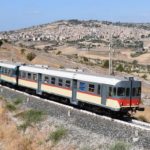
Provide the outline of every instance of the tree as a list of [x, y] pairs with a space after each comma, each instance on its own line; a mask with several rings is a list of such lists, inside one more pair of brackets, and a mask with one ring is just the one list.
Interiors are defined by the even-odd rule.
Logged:
[[124, 70], [123, 66], [120, 64], [119, 65], [116, 69], [118, 71], [123, 72]]
[[21, 53], [22, 55], [25, 54], [26, 49], [25, 51], [25, 49], [21, 49]]
[[138, 63], [138, 61], [137, 60], [133, 60], [132, 64], [133, 62], [133, 65], [137, 65]]
[[3, 41], [1, 39], [0, 42], [0, 48], [3, 44]]
[[109, 68], [109, 61], [107, 60], [105, 60], [102, 67], [105, 68]]
[[36, 57], [36, 54], [32, 52], [27, 54], [27, 58], [30, 62], [31, 61]]

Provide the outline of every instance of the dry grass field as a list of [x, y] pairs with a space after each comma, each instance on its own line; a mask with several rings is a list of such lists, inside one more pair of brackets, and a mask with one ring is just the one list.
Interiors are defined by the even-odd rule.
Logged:
[[[6, 106], [5, 102], [1, 101], [0, 102], [0, 136], [0, 149], [5, 150], [39, 150], [42, 148], [38, 148], [41, 146], [38, 144], [38, 140], [39, 142], [41, 137], [42, 140], [43, 138], [41, 133], [37, 132], [37, 129], [32, 129], [30, 134], [25, 134], [17, 129], [17, 126], [15, 121], [13, 121], [11, 117], [9, 112], [8, 111], [5, 107]], [[39, 136], [40, 134], [40, 137]]]
[[[15, 110], [11, 109], [11, 107], [8, 107], [8, 105], [4, 98], [0, 98], [0, 150], [63, 150], [60, 148], [64, 147], [63, 141], [60, 145], [58, 144], [65, 134], [66, 131], [62, 129], [60, 129], [58, 130], [54, 125], [48, 126], [45, 122], [44, 125], [46, 126], [42, 126], [42, 127], [35, 124], [31, 124], [25, 131], [18, 125], [23, 121], [15, 117], [20, 113], [21, 110], [21, 114], [23, 110], [22, 110], [18, 108]], [[75, 148], [74, 146], [70, 145], [68, 145], [68, 150], [74, 150]], [[35, 114], [32, 118], [30, 117], [31, 120], [36, 118]]]
[[142, 112], [136, 111], [138, 112], [134, 115], [135, 117], [136, 118], [140, 120], [145, 122], [149, 122], [150, 124], [150, 107], [149, 106], [145, 106], [145, 108], [144, 112]]

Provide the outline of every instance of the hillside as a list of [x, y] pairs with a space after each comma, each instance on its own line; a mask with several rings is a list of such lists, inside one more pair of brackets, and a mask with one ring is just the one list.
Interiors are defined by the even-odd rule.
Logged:
[[[14, 31], [2, 32], [0, 34], [0, 39], [2, 39], [3, 43], [0, 48], [0, 60], [15, 61], [24, 63], [35, 64], [41, 64], [48, 65], [55, 68], [75, 68], [81, 69], [87, 72], [99, 74], [108, 74], [108, 65], [104, 65], [109, 58], [109, 50], [110, 38], [111, 40], [111, 48], [113, 52], [112, 56], [113, 60], [113, 67], [115, 75], [121, 74], [122, 75], [133, 75], [142, 79], [150, 80], [150, 54], [149, 49], [150, 41], [149, 34], [150, 36], [149, 24], [141, 24], [117, 23], [94, 21], [89, 21], [69, 20], [67, 21], [59, 21], [52, 23], [46, 24], [18, 30]], [[146, 84], [146, 88], [143, 88], [144, 93], [149, 93], [149, 82], [145, 80]], [[147, 50], [143, 50], [143, 46]]]
[[[109, 22], [90, 21], [68, 20], [70, 21], [59, 21], [52, 23], [32, 27], [15, 31], [1, 32], [0, 37], [2, 43], [0, 46], [0, 60], [5, 61], [20, 62], [28, 64], [40, 64], [47, 65], [53, 68], [65, 69], [67, 68], [80, 69], [86, 73], [101, 75], [108, 75], [109, 57], [109, 44], [111, 44], [112, 55], [114, 76], [132, 76], [142, 81], [142, 102], [145, 108], [145, 112], [138, 112], [134, 115], [139, 119], [145, 121], [150, 122], [150, 100], [150, 32], [150, 24], [144, 24], [116, 23]], [[91, 149], [91, 147], [97, 149], [108, 149], [119, 143], [109, 137], [104, 137], [103, 134], [96, 134], [90, 131], [66, 123], [66, 121], [60, 121], [60, 117], [58, 120], [50, 115], [46, 115], [43, 120], [37, 123], [32, 122], [24, 132], [23, 118], [18, 118], [19, 115], [26, 112], [30, 112], [30, 109], [25, 107], [25, 103], [23, 103], [22, 99], [6, 99], [0, 95], [0, 149], [13, 150], [35, 150], [51, 149], [58, 150]], [[56, 143], [52, 140], [57, 140], [57, 130], [61, 136]], [[50, 138], [52, 133], [56, 133], [56, 137]], [[7, 96], [12, 97], [11, 92], [8, 92]], [[34, 117], [34, 109], [30, 115]], [[140, 149], [136, 145], [133, 149]], [[124, 146], [131, 143], [126, 142]]]

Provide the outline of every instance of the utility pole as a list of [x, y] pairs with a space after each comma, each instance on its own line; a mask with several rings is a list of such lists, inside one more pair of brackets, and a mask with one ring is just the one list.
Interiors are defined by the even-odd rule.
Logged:
[[110, 41], [109, 48], [109, 75], [112, 75], [112, 52], [111, 43]]

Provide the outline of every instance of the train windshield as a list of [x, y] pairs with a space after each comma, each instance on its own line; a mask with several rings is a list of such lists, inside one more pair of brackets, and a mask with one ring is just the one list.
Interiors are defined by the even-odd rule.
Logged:
[[119, 87], [117, 91], [117, 96], [126, 96], [126, 89], [121, 87]]
[[[119, 88], [115, 87], [110, 87], [109, 90], [109, 96], [126, 97], [125, 96], [129, 97], [130, 95], [130, 88], [126, 87], [128, 88], [118, 87]], [[132, 96], [136, 97], [137, 96], [141, 96], [141, 87], [135, 87], [133, 88], [132, 89]]]
[[132, 91], [132, 96], [141, 96], [141, 87], [136, 87], [138, 88], [133, 88]]

